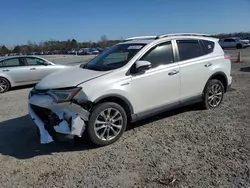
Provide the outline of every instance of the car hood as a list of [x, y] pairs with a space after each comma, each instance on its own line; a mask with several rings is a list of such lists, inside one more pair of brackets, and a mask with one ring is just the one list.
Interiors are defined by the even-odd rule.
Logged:
[[76, 86], [80, 84], [81, 83], [86, 82], [92, 79], [102, 76], [111, 72], [113, 71], [97, 71], [80, 68], [79, 66], [72, 66], [72, 68], [69, 68], [58, 71], [49, 75], [44, 78], [37, 84], [36, 84], [35, 88], [39, 90], [54, 89], [70, 87]]

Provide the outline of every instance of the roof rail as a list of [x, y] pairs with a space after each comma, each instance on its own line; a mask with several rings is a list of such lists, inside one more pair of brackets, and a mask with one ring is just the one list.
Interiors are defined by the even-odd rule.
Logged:
[[133, 37], [127, 38], [124, 40], [123, 41], [123, 42], [133, 40], [152, 40], [152, 39], [154, 40], [163, 38], [167, 37], [176, 36], [201, 36], [208, 37], [212, 35], [197, 33], [173, 33], [171, 34], [164, 34], [156, 36], [143, 36]]
[[137, 39], [146, 40], [154, 39], [158, 36], [137, 36], [139, 37], [133, 37], [127, 38], [123, 41], [135, 40]]
[[193, 33], [174, 33], [172, 34], [165, 34], [157, 36], [155, 39], [157, 39], [173, 36], [207, 36], [205, 37], [212, 36], [207, 34]]

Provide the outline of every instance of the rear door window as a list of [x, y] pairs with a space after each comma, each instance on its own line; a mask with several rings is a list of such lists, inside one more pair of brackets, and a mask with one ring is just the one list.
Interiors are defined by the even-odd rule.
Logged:
[[201, 47], [198, 40], [176, 40], [179, 51], [179, 55], [180, 61], [188, 60], [191, 59], [199, 57], [205, 55], [204, 51]]

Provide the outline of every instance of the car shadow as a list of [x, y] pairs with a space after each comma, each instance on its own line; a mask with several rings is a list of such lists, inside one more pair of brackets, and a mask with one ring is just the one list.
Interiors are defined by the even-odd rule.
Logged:
[[245, 72], [250, 72], [250, 67], [244, 67], [240, 69], [240, 71]]
[[[10, 156], [14, 157], [18, 159], [25, 159], [32, 158], [36, 156], [47, 155], [51, 155], [55, 153], [74, 151], [90, 150], [96, 148], [88, 139], [84, 137], [75, 139], [74, 144], [67, 142], [55, 142], [47, 144], [40, 144], [39, 139], [37, 135], [37, 130], [36, 126], [30, 118], [28, 114], [24, 116], [2, 122], [0, 124], [0, 154], [6, 156]], [[135, 123], [129, 124], [126, 131], [130, 131], [130, 130], [143, 125], [149, 123], [168, 117], [183, 113], [189, 111], [194, 111], [201, 110], [196, 104], [188, 106], [162, 113], [137, 122]]]
[[40, 144], [39, 139], [36, 133], [37, 130], [35, 125], [30, 118], [28, 114], [24, 116], [20, 117], [2, 122], [0, 124], [0, 154], [7, 156], [11, 156], [20, 159], [25, 159], [30, 158], [41, 155], [50, 155], [54, 153], [80, 150], [91, 149], [95, 147], [85, 139], [76, 139], [74, 144], [67, 142], [55, 142], [47, 144]]
[[187, 112], [192, 111], [201, 111], [202, 109], [202, 107], [198, 104], [192, 104], [194, 105], [190, 105], [179, 108], [174, 109], [169, 111], [163, 112], [159, 114], [149, 117], [145, 119], [141, 120], [138, 121], [128, 125], [127, 130], [135, 129], [136, 128], [155, 121], [159, 121], [158, 120], [173, 116]]

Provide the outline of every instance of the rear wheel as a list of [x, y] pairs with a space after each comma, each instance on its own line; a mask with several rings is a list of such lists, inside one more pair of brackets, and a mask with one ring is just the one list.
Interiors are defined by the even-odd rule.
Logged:
[[91, 141], [95, 144], [99, 146], [103, 146], [108, 145], [117, 141], [121, 136], [125, 130], [127, 125], [127, 116], [125, 111], [119, 104], [111, 102], [106, 102], [100, 104], [95, 107], [94, 108], [90, 116], [90, 118], [88, 122], [87, 131], [89, 137]]
[[0, 77], [0, 93], [2, 93], [7, 92], [10, 88], [10, 84], [8, 80], [2, 77]]
[[221, 103], [223, 99], [224, 95], [224, 87], [221, 81], [220, 81], [216, 79], [211, 79], [213, 80], [209, 80], [205, 89], [204, 94], [203, 102], [203, 106], [205, 109], [209, 109], [218, 107]]

